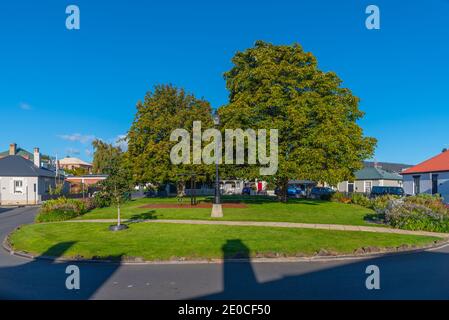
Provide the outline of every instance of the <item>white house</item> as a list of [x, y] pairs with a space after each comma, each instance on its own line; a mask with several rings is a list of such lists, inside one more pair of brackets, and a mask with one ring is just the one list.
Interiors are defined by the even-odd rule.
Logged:
[[376, 166], [372, 167], [366, 167], [362, 169], [355, 172], [355, 181], [346, 181], [339, 183], [337, 187], [338, 191], [342, 192], [353, 193], [370, 193], [372, 188], [376, 186], [401, 187], [403, 183], [403, 179], [401, 175], [384, 170]]
[[443, 197], [445, 202], [449, 204], [449, 151], [444, 151], [436, 156], [402, 172], [405, 193], [409, 195], [414, 195], [423, 193], [428, 194], [439, 194]]
[[35, 147], [34, 152], [34, 162], [27, 159], [19, 155], [9, 155], [0, 159], [0, 205], [31, 205], [41, 203], [43, 195], [48, 194], [50, 187], [55, 187], [56, 183], [55, 172], [41, 167], [41, 163], [39, 149]]

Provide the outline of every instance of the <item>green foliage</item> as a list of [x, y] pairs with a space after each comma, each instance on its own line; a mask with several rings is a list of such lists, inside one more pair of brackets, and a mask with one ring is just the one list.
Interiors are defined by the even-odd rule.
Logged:
[[79, 167], [81, 168], [65, 169], [63, 170], [68, 174], [76, 176], [80, 176], [85, 175], [89, 173], [87, 169], [85, 168]]
[[[310, 52], [305, 52], [299, 44], [278, 46], [258, 40], [253, 48], [237, 53], [232, 60], [233, 68], [224, 74], [230, 99], [229, 104], [219, 109], [224, 128], [264, 128], [279, 129], [279, 168], [277, 174], [263, 178], [274, 182], [283, 189], [289, 179], [306, 179], [336, 184], [341, 181], [353, 179], [353, 172], [361, 168], [363, 160], [372, 156], [376, 142], [375, 138], [365, 137], [357, 121], [363, 117], [363, 112], [358, 109], [359, 100], [349, 89], [341, 87], [341, 80], [334, 72], [324, 72], [319, 69], [316, 58]], [[234, 171], [232, 175], [249, 179], [258, 177], [258, 165], [245, 165], [226, 168]]]
[[417, 195], [405, 198], [405, 202], [407, 203], [425, 206], [435, 212], [445, 215], [449, 215], [449, 211], [447, 207], [444, 203], [442, 198], [440, 195], [420, 194], [418, 195]]
[[105, 179], [97, 184], [100, 190], [98, 197], [95, 197], [94, 202], [102, 206], [106, 205], [106, 204], [119, 206], [126, 201], [129, 200], [129, 192], [132, 188], [133, 185], [131, 172], [126, 162], [124, 153], [112, 146], [101, 142], [104, 148], [108, 151], [109, 155], [102, 163], [103, 167], [101, 171], [109, 176]]
[[329, 195], [330, 196], [329, 200], [334, 202], [347, 203], [351, 203], [351, 198], [350, 198], [343, 193], [339, 192], [336, 192]]
[[449, 215], [441, 212], [437, 212], [425, 205], [413, 203], [409, 201], [407, 201], [393, 206], [386, 210], [386, 221], [392, 226], [396, 228], [411, 230], [422, 230], [436, 232], [449, 232]]
[[371, 208], [371, 202], [369, 198], [363, 194], [357, 193], [353, 193], [351, 196], [351, 203], [365, 207], [370, 208]]
[[[201, 165], [172, 165], [170, 158], [170, 150], [178, 142], [170, 142], [170, 136], [172, 131], [179, 128], [187, 130], [192, 135], [193, 121], [201, 121], [203, 130], [213, 127], [210, 104], [206, 100], [198, 99], [182, 90], [171, 85], [159, 85], [146, 94], [144, 101], [137, 104], [137, 112], [133, 123], [128, 133], [128, 143], [127, 162], [133, 174], [133, 178], [136, 183], [145, 183], [149, 182], [160, 185], [169, 182], [177, 182], [187, 178], [179, 175], [192, 172], [207, 175], [213, 174], [213, 166]], [[198, 176], [197, 182], [205, 177]]]
[[105, 174], [107, 170], [114, 163], [115, 159], [122, 156], [123, 152], [120, 148], [107, 143], [97, 139], [91, 143], [94, 149], [93, 164], [93, 173], [98, 174]]
[[50, 186], [49, 190], [49, 194], [52, 195], [61, 195], [63, 190], [64, 185], [62, 184], [64, 183], [59, 183], [61, 184], [58, 184], [54, 187]]
[[64, 197], [59, 197], [61, 198], [46, 201], [41, 207], [38, 214], [36, 218], [36, 222], [45, 222], [60, 221], [69, 220], [79, 216], [85, 213], [89, 210], [93, 208], [91, 203], [89, 202], [76, 199], [68, 199]]
[[93, 200], [94, 203], [96, 208], [102, 208], [111, 206], [112, 200], [109, 194], [104, 192], [99, 192], [95, 193]]

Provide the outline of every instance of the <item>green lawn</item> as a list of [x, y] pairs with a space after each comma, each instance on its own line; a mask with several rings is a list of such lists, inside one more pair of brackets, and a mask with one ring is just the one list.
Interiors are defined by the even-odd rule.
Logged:
[[109, 224], [99, 223], [65, 222], [67, 223], [34, 224], [22, 227], [11, 235], [10, 240], [15, 249], [37, 254], [71, 257], [80, 256], [84, 258], [110, 258], [119, 259], [125, 257], [140, 257], [146, 260], [164, 260], [183, 257], [187, 259], [205, 258], [271, 256], [275, 253], [288, 256], [312, 255], [322, 248], [335, 253], [351, 253], [357, 248], [370, 246], [383, 247], [395, 247], [403, 244], [414, 245], [423, 245], [438, 239], [430, 237], [362, 232], [335, 231], [306, 229], [255, 227], [237, 226], [172, 224], [154, 223], [133, 223], [128, 230], [113, 233], [107, 230]]
[[[293, 222], [308, 223], [333, 224], [356, 225], [371, 225], [364, 218], [368, 215], [375, 213], [372, 210], [359, 206], [326, 201], [294, 199], [285, 204], [266, 199], [250, 198], [246, 198], [242, 201], [248, 204], [248, 208], [225, 208], [222, 220], [245, 221]], [[210, 216], [210, 209], [199, 208], [195, 209], [157, 209], [141, 208], [144, 204], [157, 203], [178, 202], [175, 198], [149, 198], [130, 201], [123, 206], [121, 211], [123, 219], [182, 219], [213, 220]], [[101, 208], [91, 211], [78, 219], [110, 219], [116, 217], [116, 208]], [[236, 199], [230, 197], [225, 197], [224, 201], [231, 201]], [[184, 202], [189, 203], [188, 198]], [[204, 201], [204, 197], [199, 199]]]

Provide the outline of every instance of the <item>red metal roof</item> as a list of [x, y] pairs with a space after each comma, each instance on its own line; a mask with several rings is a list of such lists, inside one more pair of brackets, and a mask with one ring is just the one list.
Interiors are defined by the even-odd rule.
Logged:
[[426, 173], [430, 172], [434, 172], [449, 171], [449, 151], [445, 151], [447, 152], [443, 152], [436, 156], [402, 172], [402, 174]]

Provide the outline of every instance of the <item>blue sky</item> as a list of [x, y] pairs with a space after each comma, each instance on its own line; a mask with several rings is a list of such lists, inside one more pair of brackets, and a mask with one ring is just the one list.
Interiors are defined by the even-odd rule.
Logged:
[[[378, 161], [416, 163], [436, 154], [449, 145], [449, 80], [449, 0], [413, 1], [329, 1], [275, 0], [180, 1], [27, 1], [17, 0], [0, 3], [0, 150], [6, 150], [12, 141], [29, 150], [38, 145], [44, 153], [61, 157], [70, 154], [86, 160], [90, 159], [90, 143], [94, 136], [111, 142], [127, 131], [134, 117], [135, 105], [154, 84], [172, 83], [210, 101], [215, 108], [227, 103], [227, 93], [222, 74], [231, 68], [230, 61], [235, 52], [250, 47], [259, 39], [279, 44], [299, 43], [316, 56], [322, 69], [336, 72], [361, 100], [361, 108], [367, 115], [360, 123], [366, 134], [379, 139], [376, 157]], [[381, 11], [381, 30], [366, 30], [365, 25], [365, 8], [370, 4], [378, 5]], [[81, 12], [81, 30], [65, 29], [65, 7], [70, 4], [78, 5]]]

